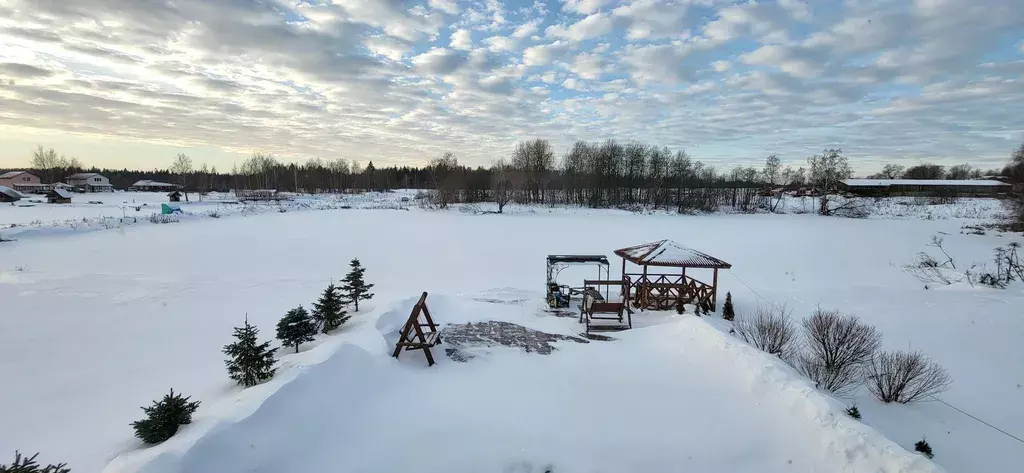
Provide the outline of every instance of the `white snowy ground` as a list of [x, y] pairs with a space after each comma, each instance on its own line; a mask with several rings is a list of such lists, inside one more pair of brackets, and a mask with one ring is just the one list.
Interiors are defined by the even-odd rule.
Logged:
[[[1024, 344], [1024, 296], [1019, 286], [1004, 291], [958, 286], [928, 290], [901, 269], [938, 232], [946, 232], [946, 248], [961, 262], [988, 261], [992, 248], [1020, 237], [960, 234], [964, 220], [855, 220], [799, 215], [645, 216], [613, 211], [520, 210], [509, 216], [414, 210], [402, 212], [357, 209], [278, 213], [81, 233], [72, 239], [38, 237], [0, 244], [0, 451], [41, 451], [44, 461], [66, 461], [78, 472], [112, 471], [283, 471], [286, 460], [291, 471], [322, 471], [328, 465], [360, 471], [395, 471], [408, 453], [394, 450], [413, 441], [433, 454], [429, 469], [491, 471], [522, 462], [522, 472], [552, 464], [560, 471], [625, 470], [836, 471], [927, 471], [930, 465], [841, 415], [842, 404], [814, 393], [787, 368], [731, 340], [730, 336], [691, 316], [675, 317], [604, 343], [564, 344], [551, 356], [499, 352], [464, 364], [446, 362], [427, 370], [415, 352], [400, 364], [389, 359], [375, 319], [425, 289], [439, 302], [434, 312], [459, 319], [502, 319], [563, 334], [574, 329], [570, 320], [537, 318], [535, 309], [542, 297], [544, 255], [556, 253], [598, 253], [667, 237], [732, 262], [735, 268], [721, 275], [722, 292], [732, 291], [739, 313], [750, 312], [764, 299], [787, 304], [802, 318], [818, 304], [855, 313], [884, 331], [886, 348], [921, 349], [949, 369], [955, 384], [940, 398], [1017, 436], [1024, 436]], [[278, 318], [290, 307], [310, 304], [330, 279], [342, 277], [352, 256], [364, 261], [376, 295], [352, 326], [302, 354], [284, 358], [276, 380], [242, 392], [226, 378], [220, 349], [246, 313], [268, 339]], [[1024, 463], [1024, 446], [938, 402], [886, 407], [863, 394], [855, 398], [867, 423], [907, 450], [924, 435], [935, 450], [937, 463], [951, 471], [1004, 472]], [[163, 446], [140, 450], [129, 425], [147, 404], [171, 388], [203, 401], [194, 423]], [[522, 294], [536, 302], [517, 307], [464, 301], [495, 292]], [[323, 453], [303, 446], [324, 441]], [[396, 427], [400, 415], [411, 428]]]
[[[13, 203], [0, 204], [0, 237], [8, 239], [20, 239], [44, 236], [72, 235], [94, 230], [108, 230], [131, 226], [148, 225], [150, 216], [161, 213], [161, 204], [170, 202], [165, 192], [118, 192], [73, 194], [72, 202], [67, 204], [49, 204], [43, 195], [31, 195], [26, 199]], [[188, 201], [175, 203], [183, 212], [174, 215], [177, 220], [184, 221], [237, 216], [248, 216], [271, 212], [338, 209], [344, 207], [358, 208], [405, 209], [410, 203], [400, 201], [401, 197], [413, 198], [414, 191], [401, 190], [391, 193], [370, 193], [351, 195], [292, 196], [291, 200], [241, 203], [232, 194], [212, 192], [202, 196], [190, 192]]]

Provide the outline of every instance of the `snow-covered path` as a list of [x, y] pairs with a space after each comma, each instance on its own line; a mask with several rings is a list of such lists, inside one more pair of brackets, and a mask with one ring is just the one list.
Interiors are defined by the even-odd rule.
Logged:
[[[613, 249], [668, 237], [733, 263], [734, 269], [721, 275], [722, 291], [732, 291], [739, 312], [753, 311], [761, 301], [746, 285], [765, 298], [794, 308], [794, 317], [803, 318], [817, 304], [855, 313], [884, 331], [886, 347], [922, 349], [949, 369], [955, 384], [942, 398], [1021, 437], [1024, 432], [1024, 409], [1020, 404], [1024, 379], [1024, 320], [1019, 316], [1024, 300], [1019, 290], [929, 289], [899, 269], [939, 231], [947, 232], [947, 249], [965, 261], [988, 261], [993, 247], [1007, 243], [1010, 237], [960, 235], [960, 221], [849, 220], [800, 215], [644, 216], [612, 211], [547, 212], [513, 215], [465, 215], [454, 212], [340, 210], [278, 214], [101, 231], [65, 238], [26, 240], [0, 245], [0, 377], [6, 385], [0, 391], [0, 451], [42, 451], [44, 458], [69, 462], [76, 472], [97, 472], [118, 453], [138, 447], [128, 424], [142, 414], [139, 408], [172, 388], [206, 402], [197, 415], [236, 391], [225, 375], [220, 349], [246, 313], [268, 339], [279, 316], [298, 304], [310, 305], [329, 280], [343, 277], [349, 258], [360, 257], [377, 294], [367, 310], [426, 291], [467, 295], [496, 288], [519, 288], [542, 296], [544, 255], [557, 253], [610, 254]], [[1024, 461], [1024, 447], [941, 405], [882, 406], [863, 395], [857, 400], [868, 424], [877, 426], [906, 449], [925, 434], [937, 453], [936, 461], [955, 471], [998, 472]], [[533, 363], [559, 363], [551, 356]]]

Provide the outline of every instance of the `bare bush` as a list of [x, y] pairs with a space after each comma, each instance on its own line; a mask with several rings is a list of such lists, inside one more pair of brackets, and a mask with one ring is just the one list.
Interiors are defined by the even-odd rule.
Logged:
[[945, 391], [951, 383], [951, 378], [943, 368], [920, 352], [883, 352], [874, 355], [868, 364], [867, 388], [876, 398], [883, 402], [909, 403], [922, 400]]
[[843, 314], [839, 311], [818, 309], [807, 319], [802, 322], [804, 337], [804, 351], [795, 359], [795, 367], [802, 373], [816, 383], [816, 387], [838, 394], [849, 394], [863, 381], [865, 366], [881, 345], [881, 333], [872, 326], [862, 323], [856, 316]]
[[739, 336], [755, 347], [770, 354], [786, 359], [793, 355], [797, 348], [797, 340], [795, 327], [788, 316], [790, 312], [785, 306], [767, 309], [759, 308], [753, 317], [740, 317], [735, 323], [734, 328]]

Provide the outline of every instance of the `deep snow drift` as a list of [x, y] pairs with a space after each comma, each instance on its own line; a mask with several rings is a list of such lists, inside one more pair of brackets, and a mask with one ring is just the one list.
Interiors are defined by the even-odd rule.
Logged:
[[[251, 413], [261, 392], [265, 397], [312, 362], [327, 359], [339, 343], [352, 341], [384, 367], [391, 361], [377, 354], [385, 342], [366, 313], [352, 319], [357, 325], [296, 356], [284, 358], [278, 379], [242, 393], [227, 379], [220, 350], [246, 314], [268, 339], [279, 316], [299, 304], [310, 305], [329, 281], [343, 277], [352, 256], [362, 259], [376, 296], [363, 311], [369, 313], [426, 291], [484, 299], [491, 293], [517, 292], [516, 300], [542, 301], [545, 255], [559, 253], [612, 254], [612, 249], [669, 238], [730, 262], [734, 267], [720, 276], [721, 292], [732, 291], [738, 313], [749, 313], [765, 300], [788, 304], [801, 319], [817, 305], [853, 313], [882, 330], [886, 349], [921, 349], [948, 369], [955, 383], [941, 399], [1018, 436], [1023, 436], [1024, 330], [1021, 289], [994, 290], [961, 285], [929, 289], [901, 269], [937, 232], [946, 232], [946, 249], [964, 264], [989, 261], [992, 249], [1021, 237], [960, 234], [964, 220], [854, 220], [803, 215], [638, 215], [617, 211], [520, 208], [512, 215], [475, 215], [467, 213], [413, 210], [406, 212], [355, 209], [277, 213], [80, 233], [71, 238], [26, 238], [0, 244], [0, 378], [6, 381], [0, 392], [0, 452], [40, 452], [47, 461], [67, 461], [75, 472], [96, 472], [120, 454], [126, 462], [140, 446], [128, 424], [141, 417], [141, 407], [173, 388], [204, 402], [184, 436], [229, 415], [223, 405], [239, 398]], [[867, 423], [907, 450], [924, 435], [936, 451], [936, 462], [954, 471], [1002, 472], [1024, 463], [1024, 446], [940, 403], [882, 406], [863, 393], [843, 403], [857, 402]], [[373, 375], [353, 364], [353, 376], [436, 376], [447, 384], [425, 386], [457, 397], [460, 389], [450, 376], [498, 366], [520, 373], [528, 367], [551, 376], [554, 368], [596, 357], [612, 364], [630, 354], [634, 333], [607, 344], [568, 345], [547, 357], [496, 357], [430, 370], [405, 363]], [[698, 355], [688, 352], [673, 362], [666, 356], [636, 353], [644, 362], [614, 372], [636, 377], [665, 363], [689, 379], [707, 381], [709, 387], [696, 393], [722, 395], [737, 386], [734, 372], [721, 380], [699, 366], [677, 366]], [[648, 328], [652, 350], [687, 344], [688, 332], [701, 333], [689, 321]], [[810, 450], [789, 451], [796, 459], [811, 460]], [[308, 371], [350, 362], [333, 359]], [[371, 390], [393, 381], [366, 381]], [[382, 435], [398, 430], [381, 421]], [[374, 338], [351, 341], [365, 331]], [[644, 314], [633, 319], [644, 328]], [[671, 343], [659, 338], [675, 332]], [[561, 459], [529, 458], [541, 462]]]
[[[448, 472], [721, 471], [778, 472], [801, 471], [938, 471], [932, 462], [906, 451], [843, 413], [841, 404], [829, 401], [776, 361], [692, 317], [680, 317], [668, 323], [614, 335], [617, 341], [563, 344], [549, 357], [501, 349], [463, 365], [443, 359], [433, 369], [424, 369], [422, 354], [405, 353], [401, 364], [386, 354], [412, 303], [410, 299], [383, 313], [374, 325], [365, 324], [347, 334], [355, 342], [343, 344], [323, 363], [310, 366], [269, 396], [248, 417], [204, 422], [159, 447], [114, 462], [106, 472], [144, 471], [153, 473], [196, 472], [444, 471]], [[439, 324], [498, 318], [546, 330], [575, 330], [572, 320], [538, 316], [534, 305], [499, 305], [435, 295], [427, 301]], [[250, 411], [225, 404], [221, 409]]]

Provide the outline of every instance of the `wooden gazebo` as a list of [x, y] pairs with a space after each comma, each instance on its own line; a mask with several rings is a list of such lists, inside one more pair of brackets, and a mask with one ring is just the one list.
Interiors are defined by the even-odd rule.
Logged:
[[[623, 258], [622, 272], [626, 297], [632, 302], [633, 306], [642, 310], [673, 310], [685, 304], [693, 304], [712, 311], [716, 309], [718, 270], [731, 268], [731, 264], [670, 240], [663, 240], [615, 250], [615, 254]], [[687, 274], [687, 269], [713, 270], [711, 284], [695, 279], [693, 274]], [[678, 272], [666, 273], [651, 273], [648, 268], [652, 267], [659, 268], [680, 268]], [[626, 261], [642, 267], [642, 273], [626, 273]]]

